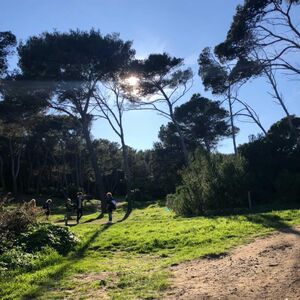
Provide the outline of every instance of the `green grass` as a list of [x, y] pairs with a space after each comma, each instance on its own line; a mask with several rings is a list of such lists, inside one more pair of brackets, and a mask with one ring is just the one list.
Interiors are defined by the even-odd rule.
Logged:
[[[287, 229], [294, 225], [300, 224], [300, 210], [283, 210], [264, 213], [224, 216], [185, 218], [177, 217], [166, 208], [154, 204], [142, 209], [136, 209], [126, 221], [109, 226], [105, 225], [106, 219], [97, 220], [95, 213], [84, 216], [81, 224], [69, 228], [82, 240], [77, 249], [66, 257], [62, 257], [53, 252], [48, 252], [48, 257], [33, 271], [25, 273], [16, 271], [0, 276], [0, 291], [1, 299], [62, 299], [72, 294], [81, 295], [81, 299], [89, 298], [101, 299], [104, 292], [111, 299], [158, 299], [170, 282], [169, 266], [185, 261], [208, 255], [220, 255], [235, 246], [249, 241], [255, 237], [276, 230]], [[51, 221], [58, 224], [63, 218], [63, 212], [57, 209], [57, 214], [51, 216]], [[114, 216], [115, 220], [121, 219], [123, 211], [119, 210]]]

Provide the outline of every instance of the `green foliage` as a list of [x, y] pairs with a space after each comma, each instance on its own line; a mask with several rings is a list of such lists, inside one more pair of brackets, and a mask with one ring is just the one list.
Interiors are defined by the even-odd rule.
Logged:
[[12, 49], [10, 49], [16, 45], [16, 37], [9, 31], [5, 31], [7, 32], [0, 32], [0, 79], [4, 72], [6, 72], [8, 67], [7, 62], [8, 55], [10, 54]]
[[174, 193], [176, 186], [180, 183], [180, 179], [179, 170], [184, 166], [184, 162], [179, 145], [170, 144], [168, 145], [159, 142], [154, 144], [154, 148], [151, 153], [151, 159], [150, 163], [152, 175], [151, 180], [152, 185], [151, 190], [151, 195], [158, 197], [165, 197], [169, 193]]
[[25, 272], [36, 270], [41, 268], [50, 263], [54, 264], [56, 262], [60, 260], [61, 256], [53, 249], [45, 247], [42, 251], [35, 253], [28, 253], [23, 250], [21, 246], [16, 246], [13, 248], [8, 250], [0, 255], [0, 276], [2, 272], [4, 277], [10, 270]]
[[27, 231], [21, 234], [18, 240], [18, 244], [27, 252], [33, 253], [41, 250], [47, 247], [55, 249], [58, 253], [62, 254], [66, 254], [72, 250], [77, 244], [78, 240], [74, 234], [68, 230], [68, 228], [57, 226], [50, 224], [39, 224], [32, 227]]
[[[10, 244], [10, 241], [13, 241], [15, 237], [22, 233], [27, 231], [29, 227], [37, 223], [37, 219], [41, 211], [37, 208], [29, 203], [25, 203], [14, 207], [12, 206], [8, 206], [4, 198], [0, 199], [0, 236], [2, 240], [7, 242], [4, 244]], [[0, 253], [2, 251], [0, 246]]]
[[[131, 48], [131, 41], [123, 42], [117, 34], [102, 36], [100, 32], [92, 29], [89, 32], [77, 30], [72, 30], [66, 33], [54, 32], [52, 33], [46, 32], [38, 36], [31, 37], [17, 48], [20, 56], [20, 66], [25, 77], [44, 79], [55, 79], [55, 81], [67, 82], [71, 80], [78, 80], [78, 88], [81, 84], [80, 81], [87, 82], [93, 79], [98, 80], [117, 71], [126, 64], [128, 60], [135, 53]], [[68, 83], [63, 86], [71, 93], [73, 89]], [[74, 93], [73, 96], [81, 97]]]
[[[231, 134], [227, 120], [228, 118], [228, 113], [225, 109], [221, 107], [221, 103], [218, 101], [213, 101], [201, 96], [200, 94], [194, 94], [189, 101], [175, 108], [174, 117], [180, 127], [186, 143], [190, 151], [194, 151], [197, 147], [206, 149], [209, 151], [215, 147], [220, 139], [228, 136]], [[159, 137], [165, 147], [167, 146], [180, 147], [180, 142], [176, 127], [171, 121], [167, 125], [160, 128]]]
[[141, 60], [137, 60], [132, 63], [132, 71], [138, 76], [139, 80], [139, 93], [143, 96], [151, 95], [165, 88], [174, 88], [178, 86], [185, 85], [190, 80], [192, 76], [192, 72], [190, 69], [182, 70], [180, 68], [183, 64], [183, 59], [179, 58], [173, 57], [166, 53], [161, 54], [150, 54], [147, 59]]
[[[287, 227], [300, 223], [300, 210], [287, 210], [239, 215], [184, 218], [178, 217], [165, 207], [151, 205], [146, 208], [134, 210], [131, 216], [124, 222], [116, 223], [111, 226], [105, 226], [103, 220], [96, 220], [71, 227], [71, 231], [83, 240], [74, 252], [65, 257], [61, 257], [53, 251], [47, 253], [34, 260], [34, 266], [27, 272], [5, 271], [0, 277], [0, 290], [2, 299], [17, 299], [21, 298], [34, 299], [62, 299], [75, 294], [99, 296], [100, 299], [103, 294], [97, 294], [105, 291], [107, 298], [116, 299], [158, 299], [168, 285], [169, 267], [174, 264], [208, 255], [216, 255], [227, 252], [231, 248], [262, 234], [268, 233], [275, 229]], [[85, 216], [86, 220], [93, 219], [95, 215]], [[99, 290], [99, 285], [105, 285], [105, 289]], [[117, 217], [121, 218], [120, 212], [116, 212]]]
[[176, 189], [176, 193], [167, 196], [167, 206], [171, 208], [178, 214], [186, 216], [193, 216], [200, 215], [209, 210], [216, 210], [220, 211], [235, 207], [243, 207], [247, 200], [247, 175], [245, 169], [245, 162], [241, 157], [237, 157], [230, 155], [213, 154], [209, 156], [199, 152], [197, 152], [194, 159], [190, 161], [189, 165], [182, 171], [182, 184]]
[[293, 173], [287, 170], [283, 170], [283, 171], [279, 173], [275, 181], [275, 187], [277, 191], [278, 196], [283, 203], [291, 203], [295, 203], [300, 202], [300, 172], [296, 173]]
[[[238, 60], [237, 64], [241, 65], [240, 71], [245, 74], [241, 77], [249, 77], [258, 75], [267, 66], [287, 59], [289, 55], [289, 48], [295, 48], [295, 52], [299, 51], [299, 38], [296, 19], [297, 11], [295, 6], [299, 4], [299, 0], [280, 1], [268, 0], [244, 0], [242, 4], [238, 5], [230, 27], [227, 33], [226, 40], [215, 47], [215, 52], [221, 61], [229, 61]], [[283, 67], [299, 76], [299, 69], [297, 65], [290, 62]], [[251, 60], [254, 58], [264, 63], [260, 66]]]
[[229, 77], [227, 68], [218, 61], [215, 58], [211, 52], [209, 47], [203, 49], [198, 59], [199, 69], [198, 73], [202, 80], [204, 86], [206, 90], [212, 90], [212, 94], [221, 94], [225, 93], [228, 88], [229, 83]]
[[300, 196], [298, 181], [300, 169], [300, 148], [297, 140], [300, 130], [300, 119], [296, 117], [292, 117], [292, 122], [295, 128], [295, 132], [291, 133], [288, 123], [288, 119], [284, 118], [273, 125], [271, 127], [266, 136], [254, 139], [252, 142], [244, 144], [239, 147], [239, 153], [244, 157], [247, 162], [247, 171], [249, 174], [249, 184], [253, 195], [253, 199], [256, 204], [271, 202], [276, 198], [284, 203], [291, 202], [297, 202]]
[[0, 273], [2, 270], [2, 272], [9, 269], [17, 269], [17, 268], [25, 270], [31, 268], [33, 264], [33, 259], [35, 258], [34, 254], [24, 252], [22, 248], [20, 247], [15, 247], [11, 249], [7, 251], [6, 251], [0, 255]]

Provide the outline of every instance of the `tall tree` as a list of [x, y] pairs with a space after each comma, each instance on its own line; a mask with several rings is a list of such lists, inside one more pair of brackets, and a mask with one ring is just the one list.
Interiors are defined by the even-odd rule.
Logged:
[[230, 77], [230, 71], [229, 67], [223, 65], [214, 58], [211, 54], [209, 48], [205, 48], [200, 55], [198, 62], [199, 64], [199, 73], [206, 90], [211, 89], [213, 94], [220, 95], [224, 96], [228, 103], [230, 115], [230, 119], [232, 138], [234, 150], [234, 153], [237, 154], [236, 136], [236, 132], [234, 122], [233, 101], [234, 103], [233, 94], [233, 83]]
[[16, 76], [7, 76], [5, 84], [2, 85], [2, 93], [3, 99], [0, 103], [1, 135], [6, 139], [10, 156], [9, 158], [11, 162], [11, 173], [13, 185], [13, 190], [16, 198], [18, 193], [18, 187], [17, 182], [21, 166], [21, 157], [24, 151], [25, 143], [31, 131], [30, 124], [31, 120], [35, 118], [36, 115], [44, 111], [46, 106], [46, 101], [44, 101], [43, 95], [37, 90], [33, 89], [22, 81], [18, 75]]
[[300, 2], [299, 0], [244, 0], [244, 5], [238, 5], [225, 41], [217, 46], [215, 50], [220, 59], [225, 59], [230, 60], [244, 58], [251, 60], [257, 59], [257, 54], [261, 61], [267, 65], [271, 64], [281, 69], [289, 70], [292, 73], [300, 75], [300, 71], [297, 58], [296, 60], [294, 54], [300, 55], [300, 35], [299, 24], [297, 24], [296, 16], [300, 9], [297, 6]]
[[221, 138], [231, 135], [228, 123], [228, 113], [225, 109], [221, 107], [221, 103], [218, 101], [213, 101], [201, 96], [200, 94], [194, 94], [190, 100], [180, 106], [176, 107], [174, 115], [182, 130], [187, 141], [195, 147], [204, 146], [207, 151], [211, 151], [216, 145]]
[[125, 110], [126, 112], [127, 101], [126, 92], [123, 88], [123, 84], [127, 80], [126, 76], [126, 72], [124, 69], [122, 76], [121, 73], [112, 80], [108, 82], [97, 88], [94, 94], [98, 107], [98, 111], [101, 113], [101, 117], [107, 120], [110, 126], [120, 139], [122, 149], [123, 165], [125, 175], [127, 192], [126, 190], [128, 204], [127, 207], [127, 211], [124, 218], [125, 219], [129, 216], [132, 210], [132, 201], [131, 197], [132, 183], [132, 177], [130, 168], [129, 164], [128, 147], [125, 142], [125, 137], [123, 117]]
[[[142, 109], [149, 109], [157, 111], [158, 113], [174, 123], [177, 132], [180, 138], [182, 152], [185, 160], [187, 160], [188, 154], [186, 144], [181, 129], [174, 116], [174, 109], [179, 102], [186, 94], [192, 86], [193, 72], [188, 68], [183, 68], [183, 59], [169, 56], [171, 55], [164, 53], [162, 54], [151, 54], [147, 59], [136, 61], [133, 65], [133, 71], [138, 79], [138, 86], [135, 90], [135, 98], [139, 100], [135, 102], [142, 106]], [[141, 96], [143, 100], [140, 99]]]
[[0, 32], [0, 78], [4, 75], [8, 68], [8, 62], [7, 57], [8, 59], [9, 54], [11, 54], [13, 48], [16, 44], [16, 37], [9, 31], [5, 31], [7, 32]]
[[[123, 42], [117, 34], [102, 36], [99, 31], [92, 30], [87, 32], [77, 30], [66, 33], [44, 33], [39, 36], [29, 38], [25, 44], [21, 44], [18, 49], [20, 60], [19, 64], [24, 78], [35, 81], [36, 84], [50, 90], [49, 106], [80, 121], [84, 138], [88, 149], [96, 180], [96, 196], [104, 201], [104, 189], [102, 177], [97, 161], [95, 150], [92, 141], [90, 132], [95, 104], [93, 97], [93, 93], [97, 85], [101, 82], [105, 81], [112, 76], [129, 61], [134, 54], [129, 41]], [[102, 210], [106, 210], [103, 201]]]
[[215, 47], [215, 52], [221, 61], [230, 61], [237, 60], [241, 66], [245, 60], [259, 63], [260, 67], [259, 72], [250, 73], [248, 77], [260, 75], [265, 76], [273, 91], [272, 95], [281, 106], [289, 121], [290, 129], [295, 133], [295, 129], [292, 122], [292, 117], [288, 110], [278, 89], [275, 73], [279, 71], [295, 76], [300, 76], [300, 68], [298, 63], [300, 56], [300, 28], [297, 22], [296, 16], [300, 13], [299, 0], [244, 0], [244, 4], [237, 6], [236, 12], [229, 30], [227, 34], [226, 40]]

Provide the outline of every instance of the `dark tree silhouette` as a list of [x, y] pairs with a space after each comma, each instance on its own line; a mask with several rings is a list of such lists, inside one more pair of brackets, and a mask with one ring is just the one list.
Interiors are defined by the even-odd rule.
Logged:
[[97, 109], [100, 113], [100, 117], [101, 117], [107, 120], [110, 126], [120, 139], [122, 149], [123, 167], [125, 175], [126, 183], [127, 204], [127, 211], [124, 218], [125, 220], [130, 214], [133, 206], [131, 194], [132, 186], [132, 176], [129, 163], [129, 150], [126, 144], [125, 139], [124, 124], [123, 117], [124, 113], [127, 109], [127, 103], [129, 101], [126, 95], [126, 90], [123, 89], [123, 84], [126, 79], [126, 71], [125, 69], [122, 76], [121, 73], [113, 79], [107, 82], [95, 90], [94, 95], [97, 105]]
[[295, 17], [300, 11], [299, 0], [245, 0], [243, 5], [238, 5], [225, 41], [215, 47], [215, 53], [222, 62], [229, 61], [238, 60], [238, 64], [245, 67], [244, 62], [247, 61], [255, 62], [260, 65], [259, 71], [257, 68], [252, 74], [247, 69], [248, 77], [255, 76], [259, 74], [265, 77], [273, 90], [272, 95], [281, 106], [288, 119], [291, 132], [297, 130], [293, 127], [292, 118], [284, 102], [284, 98], [281, 94], [276, 80], [276, 71], [280, 71], [287, 75], [300, 76], [300, 68], [298, 63], [300, 56], [300, 29]]
[[152, 54], [145, 60], [136, 61], [133, 65], [133, 71], [139, 79], [139, 86], [134, 96], [142, 96], [142, 100], [138, 97], [134, 97], [136, 104], [142, 105], [142, 109], [149, 109], [157, 111], [161, 115], [173, 122], [180, 139], [181, 147], [184, 158], [186, 161], [188, 155], [185, 141], [179, 125], [174, 117], [174, 110], [179, 101], [185, 96], [192, 86], [192, 80], [193, 74], [190, 68], [183, 69], [183, 59], [169, 56], [168, 54], [164, 53], [162, 54]]
[[[39, 36], [28, 39], [25, 44], [21, 44], [18, 49], [20, 58], [19, 64], [23, 74], [24, 78], [35, 81], [36, 85], [41, 86], [51, 91], [51, 96], [49, 100], [49, 106], [57, 111], [62, 112], [80, 121], [82, 128], [82, 132], [86, 142], [95, 175], [96, 183], [96, 194], [98, 198], [104, 199], [104, 190], [102, 176], [98, 164], [90, 133], [90, 129], [93, 118], [93, 112], [96, 105], [93, 98], [93, 93], [98, 83], [108, 80], [128, 62], [135, 52], [131, 49], [131, 42], [125, 42], [121, 40], [117, 34], [102, 36], [99, 31], [92, 30], [87, 32], [77, 30], [66, 33], [44, 33]], [[105, 210], [104, 203], [101, 210]]]
[[230, 127], [227, 123], [229, 114], [225, 109], [221, 107], [221, 103], [218, 101], [213, 101], [201, 96], [200, 94], [194, 94], [190, 100], [180, 106], [176, 107], [174, 115], [182, 130], [187, 141], [196, 146], [204, 146], [207, 151], [211, 151], [216, 145], [221, 138], [231, 135]]
[[5, 31], [7, 32], [0, 32], [0, 78], [2, 77], [7, 70], [8, 66], [8, 62], [7, 59], [9, 54], [11, 54], [12, 50], [12, 49], [16, 44], [16, 37], [9, 31]]

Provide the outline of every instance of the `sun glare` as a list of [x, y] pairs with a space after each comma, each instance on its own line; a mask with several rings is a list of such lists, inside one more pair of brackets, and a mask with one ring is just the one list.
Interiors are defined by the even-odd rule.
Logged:
[[124, 80], [124, 81], [126, 85], [128, 85], [129, 90], [132, 95], [137, 96], [139, 92], [139, 78], [133, 75], [128, 77]]
[[139, 81], [139, 79], [135, 76], [131, 76], [126, 79], [126, 80], [129, 85], [133, 87], [137, 86]]

